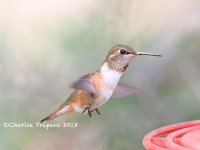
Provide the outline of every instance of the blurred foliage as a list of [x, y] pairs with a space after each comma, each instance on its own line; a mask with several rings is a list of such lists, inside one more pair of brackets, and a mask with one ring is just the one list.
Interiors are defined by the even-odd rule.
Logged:
[[[200, 54], [200, 2], [196, 0], [189, 1], [185, 0], [163, 1], [165, 0], [141, 1], [137, 0], [95, 1], [87, 0], [83, 2], [79, 1], [28, 1], [22, 0], [20, 1], [0, 1], [0, 71], [1, 75], [0, 82], [0, 131], [0, 149], [5, 150], [65, 149], [76, 150], [102, 150], [107, 149], [111, 150], [132, 149], [143, 150], [142, 141], [145, 134], [156, 128], [178, 122], [198, 119], [200, 103], [200, 62], [199, 58]], [[139, 92], [127, 97], [111, 100], [100, 108], [102, 116], [94, 115], [92, 119], [85, 115], [75, 114], [59, 117], [49, 123], [68, 122], [79, 122], [78, 128], [52, 128], [47, 131], [43, 128], [3, 128], [3, 122], [33, 123], [37, 122], [61, 104], [72, 91], [68, 86], [81, 76], [98, 69], [112, 46], [120, 43], [129, 45], [137, 50], [163, 54], [164, 58], [148, 57], [136, 57], [123, 76], [120, 82], [127, 83], [139, 88]]]

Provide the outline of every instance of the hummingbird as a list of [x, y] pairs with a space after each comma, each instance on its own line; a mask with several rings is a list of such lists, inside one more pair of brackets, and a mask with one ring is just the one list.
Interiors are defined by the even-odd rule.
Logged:
[[120, 78], [125, 71], [132, 60], [135, 56], [144, 55], [157, 56], [161, 57], [162, 55], [142, 52], [134, 51], [131, 47], [124, 45], [120, 44], [112, 47], [108, 53], [105, 60], [103, 62], [101, 67], [96, 72], [88, 74], [82, 77], [71, 85], [72, 88], [75, 89], [74, 91], [59, 108], [55, 109], [51, 114], [40, 121], [41, 123], [45, 121], [51, 120], [61, 115], [68, 114], [74, 112], [78, 112], [84, 114], [88, 114], [91, 119], [92, 113], [94, 110], [100, 115], [98, 108], [104, 104], [112, 97], [112, 98], [125, 96], [131, 94], [137, 90], [137, 88], [127, 85], [119, 83]]

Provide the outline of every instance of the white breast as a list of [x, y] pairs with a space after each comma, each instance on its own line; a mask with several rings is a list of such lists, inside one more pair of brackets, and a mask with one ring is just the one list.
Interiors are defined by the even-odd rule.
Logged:
[[97, 101], [98, 105], [98, 107], [106, 102], [107, 102], [107, 101], [112, 95], [113, 91], [115, 88], [122, 74], [122, 73], [116, 71], [109, 68], [106, 62], [105, 62], [102, 66], [100, 70], [100, 71], [102, 74], [103, 81], [104, 83], [100, 92], [101, 94], [101, 95]]
[[102, 66], [100, 70], [101, 74], [102, 72], [104, 83], [105, 81], [106, 85], [112, 87], [110, 88], [115, 88], [115, 87], [117, 84], [122, 74], [122, 73], [116, 71], [109, 68], [107, 63], [105, 62]]

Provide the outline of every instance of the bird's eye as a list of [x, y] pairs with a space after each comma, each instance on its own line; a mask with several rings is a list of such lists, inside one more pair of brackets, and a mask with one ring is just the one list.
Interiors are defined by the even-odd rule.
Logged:
[[124, 55], [125, 53], [125, 55], [129, 54], [126, 50], [122, 49], [119, 51], [121, 52], [119, 53]]
[[127, 52], [123, 49], [121, 49], [120, 52], [121, 54], [125, 54]]

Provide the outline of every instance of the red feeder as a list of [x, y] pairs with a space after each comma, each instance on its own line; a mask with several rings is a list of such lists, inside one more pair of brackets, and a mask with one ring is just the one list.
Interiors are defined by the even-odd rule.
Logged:
[[146, 149], [149, 150], [200, 150], [200, 120], [197, 120], [193, 121], [186, 122], [170, 125], [163, 127], [157, 129], [152, 131], [145, 136], [143, 140], [143, 144]]

